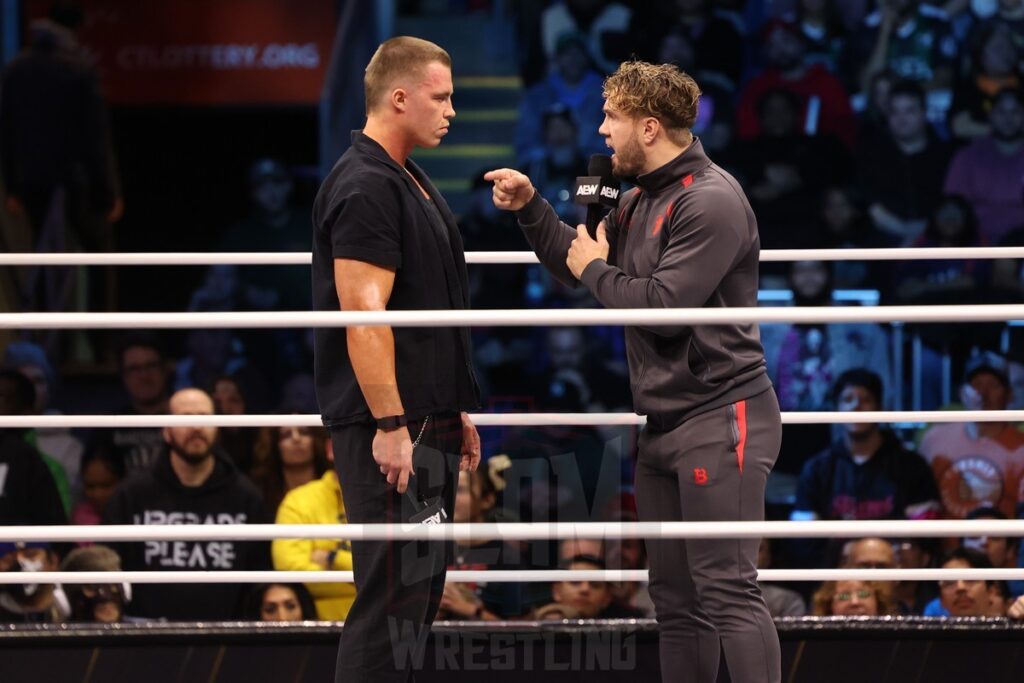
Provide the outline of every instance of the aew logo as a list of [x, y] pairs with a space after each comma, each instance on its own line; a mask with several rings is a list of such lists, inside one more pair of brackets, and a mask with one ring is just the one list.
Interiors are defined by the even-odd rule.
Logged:
[[601, 178], [596, 176], [578, 178], [576, 188], [575, 194], [577, 202], [584, 203], [594, 203], [595, 200], [601, 203], [611, 205], [617, 205], [620, 192], [619, 188], [609, 184], [602, 183]]
[[[410, 523], [428, 525], [439, 525], [445, 522], [448, 518], [447, 514], [443, 507], [442, 502], [439, 497], [428, 503], [414, 514], [410, 519]], [[417, 500], [413, 505], [419, 509], [420, 505]]]

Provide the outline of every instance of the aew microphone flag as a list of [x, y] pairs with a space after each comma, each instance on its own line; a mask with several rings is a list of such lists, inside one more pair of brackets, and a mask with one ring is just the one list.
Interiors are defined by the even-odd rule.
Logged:
[[589, 176], [577, 177], [574, 189], [574, 201], [578, 204], [587, 205], [586, 228], [591, 237], [596, 240], [596, 229], [605, 212], [605, 207], [612, 209], [616, 208], [619, 202], [620, 186], [612, 173], [611, 157], [604, 155], [596, 154], [591, 156], [588, 168]]

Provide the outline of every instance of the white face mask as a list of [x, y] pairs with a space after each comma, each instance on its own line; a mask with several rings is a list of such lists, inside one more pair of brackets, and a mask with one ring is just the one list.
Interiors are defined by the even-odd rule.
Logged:
[[[17, 560], [22, 572], [34, 572], [43, 571], [45, 564], [43, 560], [34, 560], [19, 556]], [[30, 597], [34, 595], [39, 588], [41, 584], [26, 584], [22, 586], [22, 591], [26, 597]]]

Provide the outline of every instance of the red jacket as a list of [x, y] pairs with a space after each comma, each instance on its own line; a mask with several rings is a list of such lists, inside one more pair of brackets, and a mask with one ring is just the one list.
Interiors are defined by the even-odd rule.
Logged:
[[850, 150], [854, 149], [857, 129], [855, 117], [850, 105], [849, 96], [839, 79], [821, 65], [817, 64], [809, 67], [799, 80], [785, 80], [777, 69], [768, 69], [751, 80], [742, 91], [737, 114], [737, 133], [739, 138], [746, 139], [757, 137], [761, 133], [757, 110], [758, 102], [765, 93], [777, 89], [784, 89], [800, 96], [804, 104], [801, 121], [806, 123], [808, 102], [813, 95], [820, 98], [817, 131], [821, 134], [835, 134]]

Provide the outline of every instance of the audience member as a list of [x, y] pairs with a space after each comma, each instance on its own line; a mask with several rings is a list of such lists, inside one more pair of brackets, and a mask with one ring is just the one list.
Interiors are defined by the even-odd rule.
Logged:
[[658, 57], [657, 48], [666, 32], [680, 31], [688, 38], [694, 47], [696, 58], [693, 73], [702, 75], [701, 87], [710, 81], [729, 91], [735, 91], [740, 81], [743, 62], [743, 48], [740, 30], [734, 21], [717, 10], [714, 3], [709, 0], [675, 0], [675, 2], [651, 3], [641, 11], [634, 13], [629, 31], [633, 49], [642, 60], [653, 61]]
[[[225, 231], [220, 247], [223, 251], [240, 252], [310, 252], [312, 238], [307, 211], [294, 209], [291, 203], [294, 187], [294, 183], [288, 170], [281, 161], [271, 158], [260, 158], [251, 165], [248, 176], [252, 215]], [[311, 290], [307, 268], [296, 266], [245, 266], [240, 270], [241, 287], [250, 306], [256, 310], [309, 310], [311, 306]]]
[[[893, 240], [876, 229], [867, 216], [861, 195], [855, 187], [847, 185], [833, 185], [822, 192], [819, 218], [817, 223], [815, 247], [840, 249], [859, 248], [876, 248], [892, 246]], [[869, 262], [849, 260], [832, 261], [833, 285], [836, 289], [886, 289], [889, 266], [883, 262]]]
[[952, 159], [945, 181], [945, 192], [964, 196], [972, 205], [978, 217], [980, 235], [986, 244], [999, 244], [1013, 230], [1024, 226], [1024, 132], [1024, 90], [1003, 89], [995, 95], [988, 116], [991, 132], [958, 151]]
[[697, 115], [691, 130], [700, 140], [705, 149], [715, 152], [726, 149], [732, 140], [735, 115], [734, 94], [732, 89], [722, 85], [721, 79], [699, 71], [697, 67], [697, 53], [692, 39], [683, 28], [677, 27], [662, 36], [659, 44], [655, 62], [673, 64], [696, 79], [700, 86], [701, 91]]
[[987, 135], [991, 132], [989, 116], [994, 106], [997, 95], [1004, 89], [1017, 90], [1024, 84], [1024, 75], [1021, 71], [1022, 54], [1016, 41], [1020, 40], [1008, 25], [996, 22], [983, 25], [972, 35], [962, 80], [955, 91], [950, 113], [950, 122], [953, 135], [963, 140], [970, 140]]
[[276, 427], [266, 429], [266, 436], [262, 440], [268, 447], [267, 457], [261, 459], [261, 465], [252, 478], [262, 492], [264, 503], [268, 511], [276, 511], [285, 495], [298, 487], [321, 478], [331, 467], [327, 457], [328, 434], [323, 427]]
[[[275, 524], [335, 524], [347, 522], [340, 484], [333, 467], [329, 467], [320, 478], [298, 486], [290, 490], [277, 508]], [[309, 571], [328, 570], [351, 571], [353, 566], [351, 543], [347, 540], [293, 538], [273, 540], [271, 548], [274, 568], [279, 571]], [[305, 586], [314, 599], [317, 616], [322, 620], [344, 621], [355, 597], [355, 586], [349, 583], [332, 584], [315, 582]], [[325, 461], [333, 465], [334, 458], [330, 440], [326, 439]]]
[[855, 148], [857, 127], [849, 101], [849, 95], [839, 79], [820, 64], [810, 62], [807, 58], [805, 39], [798, 25], [774, 21], [763, 31], [764, 49], [767, 66], [763, 71], [748, 82], [741, 92], [738, 108], [737, 134], [740, 139], [756, 138], [762, 133], [758, 112], [759, 103], [767, 93], [779, 89], [791, 92], [798, 96], [798, 129], [807, 136], [834, 135], [851, 151]]
[[[30, 414], [45, 415], [60, 414], [51, 407], [55, 397], [58, 381], [52, 366], [43, 348], [30, 342], [13, 342], [6, 347], [3, 359], [3, 367], [17, 370], [31, 380], [35, 390], [35, 400]], [[65, 428], [32, 429], [35, 444], [38, 449], [60, 464], [73, 490], [77, 489], [80, 465], [84, 447], [81, 441]]]
[[863, 29], [856, 34], [857, 42], [851, 43], [853, 64], [862, 65], [859, 73], [861, 88], [866, 91], [873, 76], [887, 67], [901, 78], [915, 81], [929, 89], [941, 89], [950, 87], [958, 46], [942, 11], [918, 0], [879, 0], [877, 10], [866, 17]]
[[[531, 617], [537, 620], [639, 618], [644, 615], [641, 611], [618, 604], [613, 600], [612, 591], [606, 581], [571, 580], [553, 583], [551, 590], [553, 602], [535, 610]], [[580, 555], [572, 558], [563, 568], [573, 570], [604, 570], [606, 566], [604, 560], [594, 556]]]
[[800, 120], [802, 107], [800, 95], [785, 89], [776, 89], [765, 92], [756, 102], [756, 112], [760, 122], [759, 135], [736, 144], [734, 169], [747, 188], [752, 207], [757, 215], [762, 248], [797, 248], [811, 246], [816, 237], [812, 230], [820, 192], [831, 183], [846, 182], [849, 172], [849, 156], [834, 136], [809, 136], [803, 130]]
[[[945, 579], [939, 581], [939, 597], [931, 602], [924, 611], [924, 616], [935, 617], [978, 617], [991, 616], [991, 593], [996, 590], [995, 582], [978, 579]], [[949, 552], [940, 563], [942, 569], [992, 569], [992, 564], [984, 554], [976, 550], [961, 547]]]
[[887, 69], [877, 73], [872, 77], [868, 90], [863, 93], [865, 100], [863, 110], [859, 113], [860, 125], [858, 138], [862, 140], [875, 140], [884, 138], [887, 134], [890, 109], [891, 88], [901, 80], [891, 71]]
[[894, 614], [893, 603], [888, 584], [881, 582], [872, 582], [856, 580], [826, 581], [815, 593], [812, 599], [814, 616], [864, 616], [873, 617]]
[[[517, 617], [548, 598], [542, 592], [544, 586], [501, 582], [446, 583], [440, 606], [439, 614], [445, 618], [467, 620], [491, 620]], [[454, 523], [488, 523], [518, 520], [518, 515], [504, 506], [502, 498], [507, 485], [506, 477], [512, 466], [512, 461], [506, 454], [490, 456], [475, 472], [460, 472], [453, 516]], [[476, 538], [456, 541], [454, 556], [448, 570], [476, 571], [492, 569], [511, 570], [547, 567], [530, 553], [530, 544], [491, 538]]]
[[[932, 569], [940, 555], [940, 543], [932, 539], [916, 537], [909, 537], [895, 540], [892, 545], [895, 555], [897, 567], [901, 569]], [[937, 584], [929, 581], [894, 581], [893, 593], [898, 613], [906, 615], [921, 615], [930, 601], [938, 596]]]
[[[167, 361], [161, 343], [153, 336], [141, 335], [127, 338], [122, 344], [119, 354], [119, 370], [128, 402], [112, 412], [124, 415], [155, 415], [166, 414], [168, 410], [170, 366]], [[123, 462], [126, 473], [147, 470], [152, 466], [163, 447], [163, 437], [159, 428], [120, 427], [98, 431], [88, 449], [107, 452]]]
[[[65, 524], [67, 519], [63, 502], [52, 472], [38, 451], [24, 440], [22, 430], [0, 429], [0, 525], [30, 525]], [[10, 382], [0, 381], [0, 415], [18, 414], [21, 407], [28, 402], [26, 398], [17, 398], [17, 385], [22, 384], [32, 385], [23, 377], [14, 373], [18, 377]]]
[[938, 139], [929, 126], [925, 114], [925, 98], [920, 86], [904, 80], [891, 88], [886, 135], [863, 140], [859, 161], [859, 183], [866, 196], [869, 215], [879, 229], [892, 235], [906, 245], [911, 245], [923, 232], [928, 217], [940, 198], [951, 154], [950, 145]]
[[[647, 550], [641, 538], [622, 538], [620, 539], [609, 539], [607, 549], [603, 555], [610, 569], [633, 570], [648, 570]], [[638, 610], [648, 617], [655, 617], [655, 608], [646, 582], [618, 581], [611, 584], [614, 602]], [[639, 522], [635, 497], [632, 492], [624, 491], [608, 508], [604, 517], [610, 522]], [[577, 552], [574, 554], [589, 554]]]
[[[260, 465], [257, 461], [257, 451], [265, 445], [260, 443], [261, 432], [258, 428], [244, 427], [222, 427], [217, 431], [220, 445], [228, 455], [240, 472], [251, 478]], [[244, 415], [247, 411], [246, 397], [239, 380], [230, 376], [223, 376], [214, 380], [211, 395], [218, 415]]]
[[[856, 520], [871, 519], [919, 519], [936, 517], [940, 507], [939, 496], [928, 465], [920, 455], [906, 449], [893, 433], [874, 422], [844, 424], [842, 438], [806, 463], [801, 474], [792, 519]], [[841, 411], [878, 411], [882, 408], [883, 386], [881, 378], [870, 370], [856, 368], [843, 372], [832, 386], [836, 408]]]
[[264, 584], [254, 586], [249, 594], [243, 616], [246, 620], [255, 621], [293, 622], [318, 620], [317, 613], [313, 599], [306, 587], [300, 584]]
[[798, 26], [807, 47], [807, 62], [813, 64], [821, 64], [832, 73], [837, 75], [841, 73], [846, 52], [847, 29], [842, 12], [843, 3], [838, 0], [798, 0], [795, 11], [785, 15], [784, 19]]
[[[961, 546], [979, 551], [986, 555], [994, 568], [1001, 569], [1013, 569], [1021, 566], [1019, 555], [1020, 545], [1020, 538], [1014, 537], [984, 535], [975, 537], [966, 537], [961, 540]], [[965, 519], [1007, 520], [1007, 517], [1000, 510], [987, 506], [976, 508], [966, 515]], [[1024, 581], [1011, 581], [1008, 586], [1009, 593], [1014, 597], [1024, 593]]]
[[[96, 70], [77, 42], [70, 27], [44, 18], [30, 24], [28, 45], [5, 67], [0, 88], [0, 169], [6, 190], [8, 211], [26, 216], [33, 233], [31, 252], [104, 251], [111, 249], [112, 235], [109, 223], [119, 220], [123, 207], [117, 182], [106, 107], [99, 86]], [[26, 310], [64, 311], [73, 290], [74, 269], [31, 269], [21, 303]]]
[[543, 49], [549, 63], [556, 59], [559, 39], [567, 33], [583, 34], [586, 39], [586, 45], [598, 68], [605, 73], [611, 73], [622, 60], [628, 56], [626, 39], [632, 12], [625, 4], [605, 0], [558, 0], [544, 9], [541, 15], [541, 37]]
[[[807, 612], [807, 607], [799, 592], [780, 584], [758, 581], [759, 585], [772, 618], [805, 616]], [[763, 538], [759, 546], [757, 566], [759, 570], [773, 568], [773, 539]]]
[[[119, 623], [125, 620], [125, 608], [130, 599], [130, 585], [118, 583], [104, 584], [69, 584], [61, 586], [67, 599], [70, 610], [69, 620], [73, 622]], [[111, 549], [100, 544], [73, 549], [60, 565], [60, 571], [67, 572], [87, 571], [92, 572], [116, 572], [121, 571], [120, 557]]]
[[[232, 524], [261, 523], [267, 521], [259, 491], [239, 473], [224, 453], [216, 445], [216, 427], [173, 427], [162, 430], [166, 446], [151, 469], [136, 471], [123, 482], [107, 505], [104, 521], [110, 524]], [[262, 542], [208, 541], [148, 541], [144, 543], [122, 543], [116, 547], [126, 570], [204, 570], [208, 571], [262, 569], [269, 565], [267, 544]], [[134, 616], [175, 620], [225, 620], [237, 615], [244, 588], [238, 584], [170, 585], [138, 584], [129, 611]], [[170, 413], [174, 415], [213, 415], [213, 401], [204, 391], [191, 388], [178, 391], [170, 398]]]
[[[0, 415], [13, 415], [22, 416], [31, 414], [35, 400], [35, 391], [32, 381], [17, 370], [0, 370]], [[15, 431], [26, 444], [37, 453], [49, 471], [56, 486], [60, 498], [62, 510], [65, 517], [71, 513], [71, 500], [70, 487], [67, 476], [62, 466], [53, 458], [39, 450], [36, 443], [35, 429], [20, 429]]]
[[[972, 510], [981, 506], [995, 507], [1009, 517], [1014, 516], [1021, 497], [1020, 485], [1024, 455], [1024, 433], [1008, 422], [940, 423], [927, 430], [921, 439], [920, 452], [931, 465], [941, 495], [945, 514], [952, 518], [963, 518]], [[969, 360], [961, 390], [961, 399], [965, 408], [973, 410], [1006, 410], [1011, 396], [1005, 360], [987, 351]]]
[[[895, 274], [895, 300], [906, 305], [937, 304], [985, 304], [985, 287], [990, 279], [988, 262], [959, 258], [958, 259], [914, 260], [901, 263]], [[981, 246], [978, 221], [972, 206], [960, 195], [948, 195], [941, 198], [930, 215], [924, 233], [915, 241], [913, 246], [927, 248], [960, 248]], [[948, 342], [957, 330], [942, 330], [947, 334], [939, 335]], [[968, 331], [963, 336], [970, 337], [974, 332]]]
[[896, 567], [895, 550], [889, 542], [884, 539], [875, 537], [868, 537], [851, 541], [845, 544], [843, 555], [840, 559], [840, 566], [845, 568], [864, 569], [890, 569]]
[[[0, 584], [0, 623], [59, 623], [68, 615], [57, 597], [59, 593], [56, 586], [52, 584], [24, 583], [26, 584]], [[48, 543], [0, 542], [0, 572], [48, 572], [57, 571], [59, 563], [57, 554]]]
[[515, 135], [516, 156], [521, 165], [536, 163], [537, 159], [552, 154], [545, 148], [552, 143], [546, 139], [546, 120], [551, 111], [563, 112], [573, 124], [571, 147], [574, 156], [607, 151], [603, 139], [597, 132], [603, 118], [602, 77], [592, 67], [584, 36], [571, 33], [559, 36], [551, 70], [545, 79], [526, 90], [519, 108], [519, 114]]
[[[845, 371], [854, 368], [870, 368], [881, 377], [888, 377], [890, 365], [889, 349], [884, 331], [879, 325], [868, 323], [843, 324], [763, 325], [762, 336], [768, 366], [783, 410], [822, 410], [828, 407], [834, 381]], [[820, 261], [797, 261], [790, 265], [789, 280], [795, 306], [827, 306], [833, 304], [832, 274], [826, 264]]]
[[529, 159], [523, 161], [539, 193], [549, 201], [563, 220], [571, 224], [578, 224], [580, 220], [580, 208], [571, 192], [576, 177], [587, 174], [588, 162], [578, 141], [577, 124], [569, 111], [559, 104], [544, 112], [539, 146], [530, 153]]
[[71, 516], [71, 523], [78, 525], [101, 525], [106, 507], [117, 487], [125, 476], [125, 467], [122, 461], [109, 453], [101, 451], [95, 451], [86, 455], [82, 461], [81, 481], [82, 485], [82, 499], [75, 507]]

